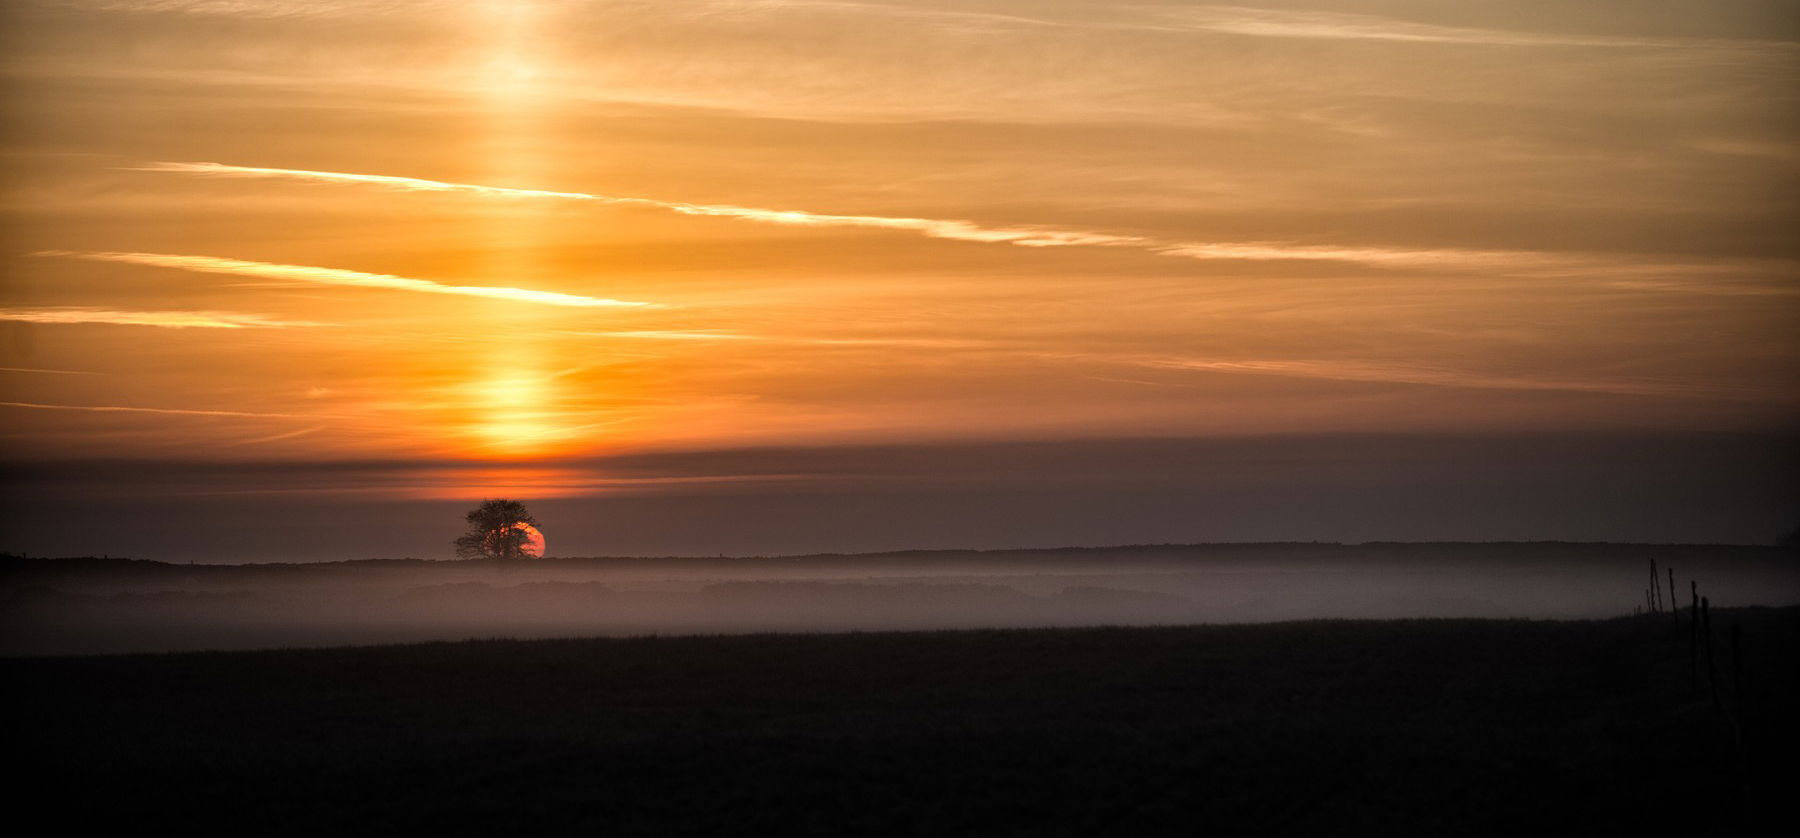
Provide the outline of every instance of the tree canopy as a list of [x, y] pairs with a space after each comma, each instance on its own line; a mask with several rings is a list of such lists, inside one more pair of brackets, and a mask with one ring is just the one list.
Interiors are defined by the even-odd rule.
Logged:
[[473, 559], [481, 558], [515, 560], [531, 555], [525, 548], [530, 541], [538, 523], [521, 502], [509, 499], [487, 499], [465, 515], [469, 529], [454, 541], [456, 553], [460, 558]]

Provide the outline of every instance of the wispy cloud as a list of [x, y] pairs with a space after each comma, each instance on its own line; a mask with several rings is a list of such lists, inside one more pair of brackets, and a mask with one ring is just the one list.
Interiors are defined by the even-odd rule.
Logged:
[[[1681, 263], [1615, 254], [1484, 249], [1322, 245], [1286, 241], [1214, 242], [1186, 241], [1112, 232], [1027, 225], [985, 226], [966, 220], [836, 214], [688, 203], [577, 192], [499, 187], [392, 176], [244, 166], [215, 163], [157, 163], [135, 169], [221, 177], [278, 178], [318, 182], [368, 185], [404, 191], [457, 192], [503, 198], [570, 200], [654, 208], [685, 214], [778, 225], [875, 228], [909, 232], [937, 238], [1032, 247], [1094, 247], [1125, 248], [1163, 256], [1209, 261], [1247, 261], [1330, 262], [1393, 270], [1477, 270], [1499, 274], [1566, 276], [1630, 275], [1649, 269], [1662, 276], [1675, 269], [1686, 273], [1736, 268], [1793, 268], [1793, 263], [1775, 260], [1716, 260]], [[386, 282], [431, 283], [317, 268], [296, 268], [329, 276], [374, 277]], [[206, 257], [156, 257], [164, 259], [200, 259]], [[605, 304], [642, 305], [608, 300]], [[145, 254], [104, 254], [139, 257]], [[244, 265], [261, 264], [214, 260]], [[267, 271], [252, 275], [275, 276]]]
[[297, 418], [294, 414], [231, 411], [215, 410], [175, 409], [118, 406], [66, 405], [1, 401], [0, 407], [47, 410], [54, 410], [111, 413], [130, 413], [222, 417], [271, 418]]
[[1611, 381], [1497, 374], [1419, 365], [1389, 364], [1351, 360], [1230, 360], [1183, 358], [1155, 358], [1135, 362], [1146, 367], [1251, 375], [1282, 376], [1342, 381], [1407, 384], [1462, 388], [1586, 392], [1622, 395], [1762, 401], [1771, 397], [1769, 392], [1753, 388], [1699, 385], [1685, 382], [1655, 381]]
[[1157, 252], [1165, 255], [1205, 260], [1292, 261], [1330, 261], [1399, 268], [1466, 267], [1562, 267], [1591, 260], [1572, 254], [1555, 254], [1532, 251], [1503, 251], [1470, 249], [1343, 247], [1260, 242], [1244, 243], [1198, 243], [1188, 242], [1156, 248]]
[[987, 227], [963, 220], [861, 215], [845, 215], [712, 204], [701, 204], [578, 192], [500, 187], [391, 176], [231, 165], [216, 163], [160, 162], [133, 169], [226, 177], [261, 177], [372, 185], [405, 191], [462, 192], [496, 197], [570, 200], [654, 208], [686, 215], [728, 218], [763, 223], [799, 226], [876, 228], [908, 231], [939, 238], [1030, 246], [1100, 245], [1105, 246], [1145, 244], [1145, 239], [1135, 236], [1042, 227]]
[[546, 305], [582, 307], [649, 307], [657, 304], [506, 287], [448, 285], [421, 279], [320, 267], [269, 263], [209, 256], [116, 252], [43, 251], [35, 255], [64, 257], [138, 264], [200, 272], [229, 274], [290, 281], [480, 297]]
[[322, 425], [247, 439], [215, 443], [216, 447], [236, 447], [261, 444], [285, 440], [313, 434], [325, 429], [326, 426]]
[[127, 0], [90, 0], [85, 3], [76, 3], [99, 11], [147, 13], [171, 13], [229, 17], [274, 18], [326, 17], [391, 13], [412, 6], [428, 11], [441, 4], [342, 2], [338, 0], [310, 0], [306, 3], [294, 3], [283, 0]]
[[7, 372], [37, 374], [72, 375], [100, 375], [101, 373], [91, 371], [29, 368], [0, 367], [0, 372]]
[[1800, 287], [1790, 282], [1780, 282], [1779, 277], [1793, 269], [1781, 270], [1782, 266], [1773, 266], [1770, 274], [1778, 278], [1775, 284], [1762, 284], [1739, 282], [1674, 280], [1666, 279], [1622, 279], [1605, 283], [1610, 287], [1629, 290], [1712, 296], [1746, 296], [1791, 297], [1800, 296]]
[[644, 330], [633, 330], [629, 331], [572, 331], [567, 334], [582, 336], [635, 339], [688, 341], [747, 340], [755, 340], [755, 336], [732, 332], [716, 331]]
[[768, 10], [797, 8], [828, 9], [939, 21], [947, 25], [993, 27], [1007, 26], [1099, 30], [1140, 30], [1176, 33], [1216, 34], [1277, 39], [1351, 40], [1514, 47], [1673, 48], [1713, 47], [1794, 50], [1797, 45], [1771, 40], [1582, 34], [1432, 24], [1379, 15], [1292, 9], [1275, 9], [1223, 4], [1197, 5], [1103, 4], [1104, 14], [1040, 17], [842, 0], [788, 0], [759, 6]]
[[786, 344], [816, 346], [861, 346], [947, 348], [968, 348], [988, 346], [991, 342], [961, 339], [919, 338], [847, 338], [764, 335], [714, 330], [663, 330], [607, 331], [568, 330], [562, 333], [570, 336], [633, 339], [706, 342], [715, 341], [751, 341], [769, 344]]
[[244, 166], [215, 163], [156, 163], [136, 169], [221, 177], [278, 178], [334, 183], [370, 185], [405, 191], [458, 192], [496, 197], [571, 200], [655, 208], [690, 215], [720, 217], [759, 223], [824, 227], [858, 227], [908, 231], [936, 238], [1037, 247], [1088, 246], [1133, 248], [1167, 256], [1205, 260], [1250, 260], [1335, 261], [1394, 268], [1477, 267], [1509, 268], [1566, 266], [1581, 259], [1565, 255], [1518, 251], [1317, 246], [1274, 242], [1185, 242], [1101, 231], [1061, 229], [1037, 226], [986, 227], [966, 220], [835, 214], [687, 203], [576, 192], [499, 187], [392, 176]]
[[1273, 38], [1356, 40], [1498, 46], [1652, 48], [1689, 46], [1716, 42], [1695, 39], [1565, 34], [1436, 25], [1374, 15], [1280, 9], [1263, 9], [1229, 5], [1207, 5], [1139, 10], [1148, 12], [1170, 29]]
[[55, 324], [96, 324], [149, 326], [167, 328], [207, 328], [222, 329], [311, 327], [328, 325], [316, 322], [281, 320], [253, 314], [211, 311], [135, 311], [80, 307], [53, 307], [49, 308], [0, 309], [0, 320]]
[[[703, 0], [665, 11], [660, 4], [644, 4], [666, 14], [695, 18], [831, 12], [933, 21], [961, 27], [1049, 27], [1061, 29], [1113, 30], [1212, 33], [1264, 38], [1352, 40], [1528, 47], [1662, 48], [1703, 45], [1793, 48], [1778, 41], [1566, 33], [1433, 24], [1380, 15], [1231, 5], [1095, 4], [1089, 14], [1078, 6], [1063, 16], [1031, 15], [852, 0]], [[253, 18], [356, 17], [443, 12], [457, 5], [436, 0], [414, 0], [404, 3], [375, 3], [326, 0], [297, 4], [280, 0], [89, 0], [81, 4], [98, 10], [172, 13]]]

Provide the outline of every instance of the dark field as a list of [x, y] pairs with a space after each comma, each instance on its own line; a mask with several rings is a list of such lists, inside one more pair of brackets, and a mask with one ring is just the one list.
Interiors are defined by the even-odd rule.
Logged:
[[[1259, 625], [467, 642], [387, 647], [6, 660], [14, 805], [54, 815], [57, 825], [216, 834], [577, 832], [596, 834], [1271, 834], [1734, 834], [1757, 809], [1782, 811], [1793, 788], [1800, 608], [1715, 611], [1715, 648], [1725, 713], [1715, 712], [1704, 675], [1690, 688], [1687, 626], [1666, 615], [1592, 622], [1458, 620], [1320, 621]], [[1733, 687], [1729, 626], [1742, 628], [1741, 693]]]

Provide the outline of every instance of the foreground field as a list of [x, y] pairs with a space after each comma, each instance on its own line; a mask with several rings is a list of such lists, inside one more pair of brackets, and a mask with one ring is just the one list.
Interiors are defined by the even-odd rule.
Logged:
[[1714, 710], [1705, 678], [1690, 689], [1687, 633], [1666, 615], [1599, 622], [1454, 621], [1320, 622], [1233, 626], [469, 642], [366, 648], [5, 660], [15, 702], [9, 717], [17, 800], [27, 807], [76, 795], [82, 804], [55, 812], [60, 824], [262, 834], [395, 832], [433, 834], [592, 830], [597, 834], [1139, 834], [1248, 833], [1520, 834], [1524, 832], [1706, 834], [1730, 830], [1792, 778], [1768, 768], [1793, 755], [1800, 608], [1715, 613], [1715, 634], [1736, 623], [1743, 630], [1742, 694], [1732, 689], [1729, 644], [1717, 643], [1725, 715]]

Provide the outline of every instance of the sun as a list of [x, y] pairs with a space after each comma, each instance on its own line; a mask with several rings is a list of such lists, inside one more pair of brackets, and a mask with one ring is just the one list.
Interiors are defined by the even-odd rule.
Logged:
[[544, 554], [546, 542], [542, 532], [533, 525], [522, 522], [516, 522], [506, 527], [489, 532], [485, 540], [491, 552], [498, 541], [497, 535], [504, 532], [516, 531], [524, 533], [525, 539], [519, 546], [520, 551], [524, 558], [541, 558]]
[[514, 523], [512, 528], [525, 533], [526, 539], [520, 548], [522, 553], [532, 558], [541, 558], [544, 554], [546, 543], [545, 539], [541, 531], [532, 525], [524, 523]]

